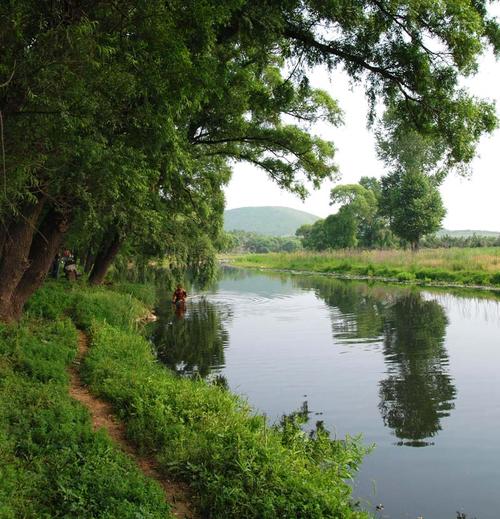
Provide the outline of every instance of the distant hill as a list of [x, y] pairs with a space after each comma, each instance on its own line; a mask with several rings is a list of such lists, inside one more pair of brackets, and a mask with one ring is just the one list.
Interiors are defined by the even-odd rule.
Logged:
[[311, 224], [318, 220], [319, 217], [303, 211], [285, 207], [264, 206], [262, 207], [245, 207], [227, 210], [224, 212], [224, 228], [226, 231], [235, 230], [241, 230], [249, 232], [254, 232], [265, 235], [280, 236], [294, 235], [296, 230], [301, 226], [305, 224]]
[[468, 237], [475, 235], [477, 236], [496, 237], [500, 236], [500, 232], [479, 230], [451, 230], [443, 229], [437, 232], [437, 236], [443, 236], [448, 235], [448, 236], [457, 238]]

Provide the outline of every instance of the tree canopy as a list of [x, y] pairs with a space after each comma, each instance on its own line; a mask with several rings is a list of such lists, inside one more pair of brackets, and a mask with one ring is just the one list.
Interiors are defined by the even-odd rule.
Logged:
[[412, 171], [408, 172], [395, 172], [386, 176], [382, 180], [381, 212], [389, 218], [390, 227], [395, 234], [410, 244], [414, 250], [418, 248], [420, 240], [424, 235], [433, 233], [439, 230], [443, 219], [446, 214], [438, 188], [430, 178], [420, 171]]

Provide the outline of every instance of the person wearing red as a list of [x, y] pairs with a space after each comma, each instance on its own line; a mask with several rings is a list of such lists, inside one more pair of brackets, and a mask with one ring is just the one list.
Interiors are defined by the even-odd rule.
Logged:
[[174, 291], [172, 299], [172, 303], [176, 305], [176, 307], [179, 307], [185, 305], [187, 294], [186, 290], [183, 288], [181, 284], [178, 284], [176, 290]]

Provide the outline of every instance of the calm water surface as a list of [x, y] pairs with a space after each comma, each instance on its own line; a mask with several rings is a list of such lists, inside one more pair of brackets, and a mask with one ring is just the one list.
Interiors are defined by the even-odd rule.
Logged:
[[181, 374], [197, 373], [204, 377], [225, 376], [231, 390], [245, 396], [254, 407], [274, 420], [297, 409], [306, 401], [312, 427], [319, 419], [337, 437], [362, 433], [365, 444], [375, 443], [377, 448], [365, 459], [354, 484], [354, 494], [371, 511], [378, 502], [384, 504], [384, 511], [375, 513], [375, 517], [397, 519], [454, 519], [457, 511], [466, 512], [468, 519], [498, 519], [500, 515], [500, 299], [342, 281], [322, 276], [286, 275], [226, 269], [221, 279], [211, 290], [190, 298], [186, 312], [176, 315], [166, 310], [153, 335], [160, 359]]

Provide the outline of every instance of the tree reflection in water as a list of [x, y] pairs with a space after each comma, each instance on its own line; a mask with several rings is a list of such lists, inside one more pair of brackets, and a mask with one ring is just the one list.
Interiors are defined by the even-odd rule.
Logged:
[[164, 304], [163, 308], [168, 308], [160, 315], [160, 319], [155, 328], [152, 339], [155, 345], [159, 360], [180, 374], [187, 375], [195, 374], [204, 378], [219, 367], [224, 365], [224, 349], [228, 342], [228, 333], [223, 324], [229, 317], [229, 312], [224, 313], [222, 309], [203, 298], [195, 300], [189, 300], [185, 311], [177, 309], [172, 305]]
[[[432, 438], [442, 429], [441, 420], [453, 410], [456, 390], [448, 371], [448, 357], [444, 344], [444, 339], [448, 322], [444, 309], [437, 301], [427, 299], [418, 291], [406, 288], [339, 280], [322, 276], [285, 276], [286, 280], [292, 279], [293, 285], [307, 291], [314, 290], [318, 298], [324, 299], [330, 310], [334, 343], [353, 346], [370, 344], [382, 350], [387, 368], [387, 377], [379, 383], [380, 402], [379, 407], [385, 426], [393, 430], [401, 445], [423, 446], [432, 444]], [[232, 317], [228, 307], [201, 299], [188, 299], [186, 314], [174, 311], [167, 302], [162, 308], [169, 308], [157, 324], [154, 337], [159, 359], [180, 374], [206, 376], [211, 373], [216, 376], [225, 363], [224, 350], [229, 338], [224, 324]], [[232, 275], [243, 282], [256, 283], [246, 271], [236, 271]], [[279, 279], [284, 275], [268, 274], [264, 289], [269, 290], [269, 278]]]
[[384, 353], [388, 369], [388, 378], [380, 382], [380, 402], [379, 406], [385, 425], [393, 429], [396, 436], [401, 440], [400, 444], [415, 446], [423, 446], [431, 444], [429, 439], [435, 436], [441, 428], [441, 419], [447, 416], [454, 407], [453, 401], [457, 393], [451, 378], [447, 372], [448, 358], [444, 343], [445, 332], [448, 321], [443, 308], [438, 302], [431, 300], [424, 300], [419, 292], [412, 292], [398, 300], [390, 309], [384, 332]]
[[360, 342], [366, 343], [379, 341], [383, 335], [385, 315], [394, 296], [378, 285], [373, 287], [367, 284], [340, 280], [323, 276], [310, 276], [299, 278], [294, 278], [294, 284], [302, 288], [314, 289], [317, 296], [322, 299], [332, 310], [331, 318], [332, 322], [332, 333], [335, 342], [356, 344]]
[[441, 421], [454, 407], [456, 390], [448, 371], [448, 356], [443, 343], [448, 321], [443, 307], [436, 300], [425, 300], [420, 292], [409, 289], [353, 282], [317, 276], [295, 278], [295, 284], [301, 287], [314, 289], [317, 296], [324, 300], [331, 309], [332, 331], [334, 341], [341, 344], [382, 343], [388, 377], [380, 382], [380, 401], [379, 408], [385, 425], [393, 430], [401, 445], [422, 446], [433, 444], [431, 440], [441, 429]]

